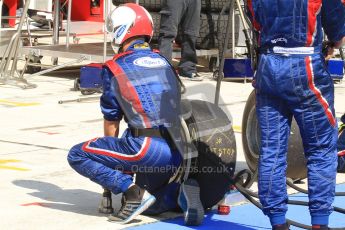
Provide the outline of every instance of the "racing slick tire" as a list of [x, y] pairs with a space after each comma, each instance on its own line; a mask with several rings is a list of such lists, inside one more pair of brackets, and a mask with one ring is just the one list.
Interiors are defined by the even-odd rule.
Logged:
[[[255, 95], [255, 90], [250, 95], [246, 103], [243, 115], [242, 122], [242, 140], [245, 157], [248, 166], [251, 171], [254, 172], [257, 170], [258, 165], [259, 153], [260, 133], [258, 121], [256, 116]], [[304, 154], [303, 145], [298, 126], [295, 120], [293, 118], [290, 134], [288, 146], [287, 165], [288, 163], [287, 173], [287, 177], [292, 179], [295, 181], [303, 179], [307, 177], [307, 173], [306, 160]]]
[[206, 101], [196, 100], [192, 100], [191, 103], [192, 111], [192, 115], [190, 119], [186, 120], [187, 125], [192, 138], [192, 142], [198, 151], [198, 155], [195, 166], [191, 170], [190, 177], [196, 179], [200, 187], [200, 198], [204, 208], [206, 209], [211, 208], [224, 198], [225, 193], [229, 191], [231, 180], [233, 178], [235, 170], [237, 153], [236, 148], [236, 142], [234, 132], [232, 126], [232, 122], [224, 111], [214, 104]]

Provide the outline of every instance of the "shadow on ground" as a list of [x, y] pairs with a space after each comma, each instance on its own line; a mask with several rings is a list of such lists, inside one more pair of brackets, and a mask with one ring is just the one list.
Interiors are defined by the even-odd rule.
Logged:
[[[40, 181], [30, 180], [15, 180], [12, 184], [25, 188], [35, 190], [27, 194], [40, 199], [48, 202], [43, 202], [33, 199], [32, 203], [37, 202], [39, 206], [63, 211], [76, 213], [85, 215], [96, 216], [105, 216], [98, 213], [98, 207], [101, 197], [102, 190], [100, 187], [100, 193], [93, 192], [81, 189], [63, 189], [56, 185], [49, 183]], [[27, 204], [21, 204], [24, 205], [29, 205]]]

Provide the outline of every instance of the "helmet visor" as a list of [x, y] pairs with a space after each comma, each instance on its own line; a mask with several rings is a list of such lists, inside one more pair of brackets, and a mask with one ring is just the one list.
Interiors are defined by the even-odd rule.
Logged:
[[113, 12], [116, 10], [114, 9], [113, 11], [109, 13], [107, 17], [105, 22], [106, 30], [109, 33], [114, 32], [114, 25], [112, 19]]

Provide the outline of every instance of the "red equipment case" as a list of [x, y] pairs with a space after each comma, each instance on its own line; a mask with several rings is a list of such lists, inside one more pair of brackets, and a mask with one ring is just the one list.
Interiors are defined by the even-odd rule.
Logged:
[[104, 0], [99, 0], [99, 6], [97, 7], [91, 7], [91, 1], [89, 0], [73, 0], [72, 3], [71, 21], [91, 21], [102, 22], [103, 20], [103, 16]]

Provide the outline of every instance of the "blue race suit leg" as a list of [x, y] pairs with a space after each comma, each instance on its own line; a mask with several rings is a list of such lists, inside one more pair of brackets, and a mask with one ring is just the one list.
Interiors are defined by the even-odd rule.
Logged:
[[323, 57], [319, 54], [306, 57], [302, 60], [305, 65], [300, 69], [305, 69], [305, 74], [300, 86], [306, 88], [303, 92], [300, 90], [296, 92], [296, 97], [299, 102], [294, 104], [293, 108], [294, 112], [294, 116], [300, 128], [305, 154], [307, 158], [308, 176], [309, 208], [311, 216], [311, 222], [315, 225], [328, 225], [328, 220], [329, 216], [332, 211], [332, 204], [334, 200], [336, 179], [337, 159], [337, 128], [334, 107], [334, 88], [332, 79], [325, 67]]
[[133, 173], [138, 172], [145, 173], [146, 170], [152, 171], [163, 170], [162, 173], [164, 173], [168, 170], [172, 170], [173, 166], [179, 165], [181, 158], [179, 154], [172, 151], [164, 139], [158, 138], [148, 138], [140, 137], [136, 138], [132, 137], [129, 131], [126, 131], [122, 138], [106, 137], [94, 139], [87, 142], [76, 145], [70, 151], [68, 155], [68, 161], [72, 168], [76, 170], [77, 172], [116, 194], [126, 191], [133, 182], [132, 176], [123, 172], [128, 172]]
[[261, 132], [261, 141], [259, 161], [259, 195], [260, 201], [263, 206], [263, 212], [269, 216], [272, 225], [282, 224], [286, 223], [285, 216], [287, 209], [286, 203], [288, 198], [286, 190], [286, 183], [282, 183], [282, 181], [286, 181], [286, 171], [287, 167], [286, 162], [286, 158], [292, 115], [290, 111], [286, 109], [287, 105], [283, 99], [275, 95], [277, 90], [272, 82], [275, 82], [274, 76], [268, 72], [263, 72], [268, 70], [266, 65], [271, 65], [272, 63], [264, 58], [262, 58], [261, 72], [256, 78], [256, 104], [257, 114]]
[[295, 117], [300, 129], [308, 164], [308, 186], [310, 203], [309, 207], [312, 218], [312, 224], [328, 224], [328, 217], [332, 210], [332, 205], [335, 188], [336, 164], [336, 139], [337, 135], [336, 122], [334, 118], [334, 95], [332, 79], [324, 68], [323, 59], [319, 53], [310, 56], [302, 55], [292, 55], [262, 54], [256, 76], [257, 104], [257, 113], [262, 136], [261, 141], [259, 168], [259, 196], [262, 204], [264, 213], [270, 217], [272, 225], [285, 223], [285, 215], [287, 207], [286, 185], [281, 181], [285, 181], [287, 138], [291, 121], [291, 113]]

